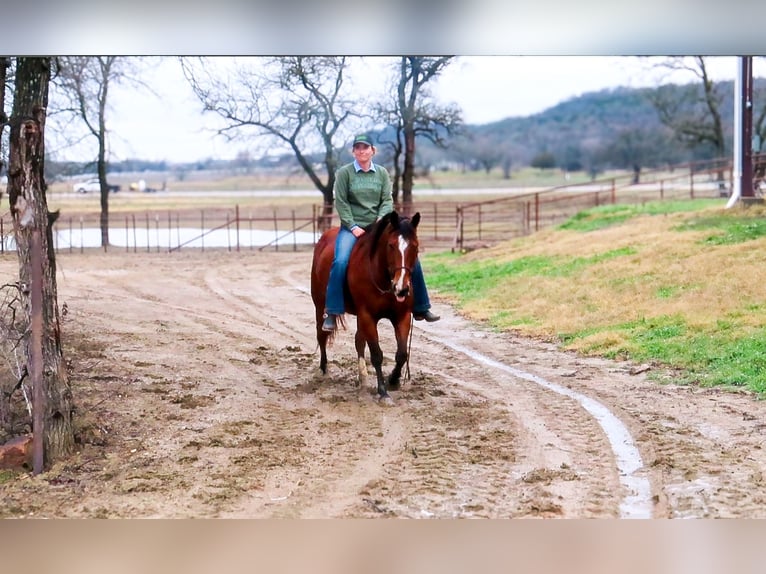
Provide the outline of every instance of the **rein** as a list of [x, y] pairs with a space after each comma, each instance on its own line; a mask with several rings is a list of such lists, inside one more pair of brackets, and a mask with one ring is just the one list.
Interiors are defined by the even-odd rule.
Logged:
[[[387, 289], [382, 289], [377, 283], [375, 279], [372, 267], [371, 260], [368, 260], [368, 269], [370, 277], [372, 283], [381, 294], [391, 294], [393, 291], [393, 286], [391, 286]], [[408, 267], [402, 266], [393, 269], [394, 273], [398, 270], [402, 269], [412, 274], [412, 269]], [[387, 270], [389, 276], [392, 276], [391, 270]]]

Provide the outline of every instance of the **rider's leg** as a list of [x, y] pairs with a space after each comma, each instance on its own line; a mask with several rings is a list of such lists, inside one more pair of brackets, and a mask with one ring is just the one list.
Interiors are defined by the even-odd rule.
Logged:
[[413, 313], [415, 320], [425, 320], [429, 322], [437, 321], [441, 318], [429, 311], [431, 306], [420, 261], [417, 259], [412, 272], [413, 298], [414, 296]]
[[344, 298], [344, 284], [348, 262], [352, 248], [356, 241], [356, 237], [350, 231], [341, 226], [336, 239], [334, 257], [330, 272], [327, 289], [325, 311], [327, 315], [326, 323], [328, 328], [332, 329], [335, 325], [335, 316], [342, 315], [345, 311]]

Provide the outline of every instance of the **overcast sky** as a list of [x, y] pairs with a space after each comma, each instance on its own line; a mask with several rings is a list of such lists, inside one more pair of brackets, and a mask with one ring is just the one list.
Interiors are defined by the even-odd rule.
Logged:
[[[568, 99], [588, 92], [620, 86], [640, 87], [658, 85], [661, 81], [656, 68], [652, 68], [646, 60], [632, 56], [460, 56], [447, 68], [435, 87], [434, 94], [443, 103], [454, 102], [462, 108], [466, 123], [477, 124], [537, 113]], [[192, 93], [175, 58], [168, 57], [146, 77], [158, 96], [142, 93], [134, 88], [115, 87], [110, 95], [112, 110], [107, 124], [111, 132], [112, 161], [133, 158], [182, 162], [211, 158], [232, 158], [243, 148], [242, 144], [231, 145], [209, 132], [217, 123], [213, 116], [201, 114], [200, 105]], [[710, 67], [714, 79], [734, 79], [739, 58], [729, 56], [710, 58]], [[380, 74], [369, 73], [358, 76], [370, 78], [361, 81], [371, 83], [380, 81]], [[689, 75], [670, 78], [678, 82], [692, 81]], [[756, 60], [755, 75], [760, 76], [761, 62]]]

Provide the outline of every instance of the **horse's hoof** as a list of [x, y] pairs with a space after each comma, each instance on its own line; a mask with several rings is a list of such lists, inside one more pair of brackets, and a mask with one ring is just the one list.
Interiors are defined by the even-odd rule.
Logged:
[[393, 406], [394, 402], [391, 396], [387, 394], [386, 395], [380, 396], [378, 397], [379, 403], [380, 405], [385, 406]]
[[400, 381], [389, 381], [387, 385], [388, 389], [391, 390], [400, 390], [401, 385]]

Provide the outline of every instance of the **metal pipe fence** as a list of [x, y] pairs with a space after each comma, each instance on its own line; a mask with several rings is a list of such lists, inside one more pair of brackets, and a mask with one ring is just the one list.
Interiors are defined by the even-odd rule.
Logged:
[[[578, 212], [598, 205], [707, 197], [727, 197], [732, 187], [733, 179], [731, 160], [708, 160], [641, 173], [638, 182], [633, 174], [576, 184], [563, 185], [526, 192], [513, 190], [506, 196], [480, 202], [437, 201], [415, 201], [409, 211], [422, 213], [418, 232], [422, 250], [466, 249], [529, 234], [548, 226], [561, 223]], [[313, 247], [321, 232], [320, 222], [326, 219], [321, 204], [259, 209], [253, 208], [208, 208], [201, 210], [149, 211], [109, 214], [109, 246], [101, 246], [100, 214], [96, 213], [66, 217], [65, 213], [55, 223], [53, 229], [53, 246], [58, 253], [72, 253], [94, 248], [132, 252], [174, 252], [187, 249], [240, 251], [267, 250], [299, 250]], [[14, 250], [10, 214], [5, 214], [0, 219], [0, 252]], [[337, 213], [329, 219], [330, 225], [338, 225]]]

